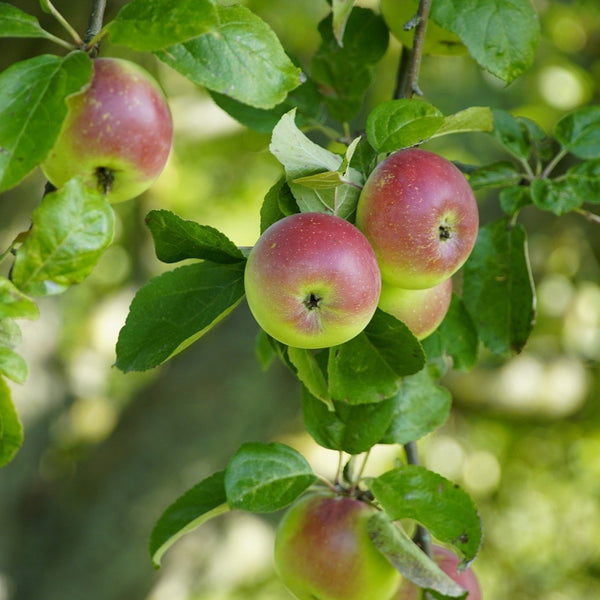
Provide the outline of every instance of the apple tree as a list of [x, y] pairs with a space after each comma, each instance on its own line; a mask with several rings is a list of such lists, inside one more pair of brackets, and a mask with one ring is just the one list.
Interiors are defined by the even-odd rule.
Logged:
[[[14, 63], [0, 74], [0, 192], [14, 188], [39, 166], [48, 179], [30, 223], [0, 255], [7, 274], [0, 277], [0, 466], [9, 462], [23, 443], [23, 432], [6, 380], [24, 384], [28, 366], [19, 353], [19, 319], [36, 319], [39, 298], [66, 292], [89, 275], [114, 237], [114, 202], [133, 201], [159, 177], [172, 143], [172, 121], [160, 84], [134, 62], [103, 55], [103, 41], [153, 57], [208, 93], [216, 105], [244, 126], [270, 135], [269, 151], [281, 165], [281, 175], [266, 194], [260, 210], [260, 236], [253, 248], [240, 247], [219, 230], [159, 208], [144, 217], [159, 261], [170, 266], [138, 289], [116, 342], [116, 366], [123, 372], [151, 370], [170, 360], [221, 321], [246, 298], [259, 327], [256, 341], [257, 369], [279, 360], [298, 381], [305, 429], [319, 446], [339, 452], [339, 469], [331, 481], [318, 474], [298, 450], [278, 442], [245, 441], [223, 469], [202, 480], [167, 507], [149, 535], [151, 560], [158, 567], [165, 552], [183, 535], [227, 511], [286, 512], [276, 542], [276, 562], [282, 580], [298, 598], [400, 600], [422, 592], [429, 598], [479, 598], [477, 583], [465, 576], [482, 543], [482, 525], [475, 503], [459, 485], [420, 465], [416, 443], [448, 420], [452, 402], [442, 377], [452, 370], [471, 371], [484, 351], [504, 359], [522, 351], [534, 327], [536, 289], [529, 262], [526, 226], [518, 220], [524, 207], [554, 215], [578, 214], [596, 223], [600, 220], [591, 208], [600, 201], [600, 107], [590, 105], [563, 115], [551, 131], [495, 106], [468, 106], [446, 115], [419, 90], [422, 56], [468, 54], [487, 75], [508, 86], [532, 67], [541, 34], [532, 0], [482, 0], [458, 3], [447, 0], [328, 1], [328, 15], [315, 25], [321, 41], [310, 61], [302, 63], [283, 46], [270, 24], [244, 6], [209, 0], [131, 0], [106, 21], [104, 1], [91, 0], [89, 28], [82, 36], [48, 0], [39, 5], [65, 28], [64, 38], [44, 30], [36, 16], [0, 1], [0, 36], [41, 38], [56, 43], [58, 51]], [[427, 148], [430, 141], [467, 133], [491, 138], [506, 156], [489, 164], [455, 164]], [[390, 42], [402, 44], [393, 92], [383, 101], [369, 105], [369, 90]], [[363, 476], [370, 450], [381, 443], [402, 449], [396, 466], [371, 478]], [[480, 222], [474, 191], [498, 190], [495, 218]]]

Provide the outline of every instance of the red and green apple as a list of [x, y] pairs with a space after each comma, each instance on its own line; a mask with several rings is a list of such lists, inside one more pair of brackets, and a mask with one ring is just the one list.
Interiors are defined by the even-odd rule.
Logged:
[[277, 529], [275, 541], [275, 565], [280, 578], [290, 591], [300, 600], [389, 600], [397, 589], [401, 578], [399, 573], [375, 546], [369, 536], [367, 524], [376, 509], [362, 501], [325, 492], [305, 495], [287, 511]]
[[436, 330], [443, 320], [448, 310], [452, 295], [452, 279], [450, 278], [431, 288], [421, 289], [408, 289], [395, 286], [383, 282], [379, 303], [379, 308], [395, 317], [404, 323], [419, 340], [424, 339]]
[[300, 213], [285, 217], [272, 225], [262, 234], [249, 254], [245, 272], [245, 288], [248, 305], [258, 324], [271, 336], [284, 344], [301, 348], [323, 348], [341, 344], [359, 334], [369, 322], [377, 307], [381, 285], [380, 272], [374, 252], [364, 235], [353, 225], [340, 217], [324, 213]]
[[473, 248], [478, 232], [478, 209], [474, 195], [466, 179], [455, 165], [437, 154], [417, 148], [412, 148], [394, 152], [377, 165], [367, 180], [358, 201], [356, 223], [372, 245], [378, 260], [383, 281], [389, 284], [410, 289], [423, 289], [433, 287], [447, 279], [463, 265]]
[[114, 58], [98, 58], [93, 61], [93, 74], [89, 87], [67, 99], [68, 112], [55, 144], [41, 166], [46, 177], [56, 187], [60, 187], [74, 176], [82, 176], [85, 185], [101, 191], [113, 203], [124, 201], [141, 194], [156, 180], [166, 163], [172, 144], [173, 129], [171, 115], [164, 93], [155, 79], [140, 66], [130, 61]]

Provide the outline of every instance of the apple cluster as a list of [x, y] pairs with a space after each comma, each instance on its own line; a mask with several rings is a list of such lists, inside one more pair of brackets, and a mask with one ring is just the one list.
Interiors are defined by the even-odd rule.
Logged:
[[67, 98], [67, 114], [54, 145], [41, 167], [48, 180], [58, 189], [74, 176], [80, 176], [84, 184], [103, 193], [112, 204], [133, 198], [149, 188], [164, 168], [172, 146], [173, 128], [171, 114], [165, 95], [156, 80], [140, 66], [128, 60], [113, 58], [98, 58], [93, 61], [93, 74], [89, 86], [81, 92]]
[[464, 264], [474, 245], [478, 229], [478, 210], [472, 190], [459, 169], [445, 159], [431, 152], [413, 148], [394, 152], [377, 166], [369, 177], [357, 202], [356, 226], [339, 217], [324, 213], [303, 213], [287, 216], [265, 230], [249, 255], [245, 273], [245, 290], [250, 310], [261, 327], [274, 338], [290, 346], [313, 349], [341, 344], [357, 335], [366, 327], [377, 307], [403, 321], [418, 339], [423, 339], [437, 328], [447, 312], [452, 296], [452, 275]]

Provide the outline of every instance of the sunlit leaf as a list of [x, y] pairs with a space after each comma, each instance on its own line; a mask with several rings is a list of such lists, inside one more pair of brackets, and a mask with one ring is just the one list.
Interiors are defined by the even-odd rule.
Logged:
[[0, 468], [11, 461], [23, 442], [23, 428], [11, 399], [10, 389], [2, 377], [0, 377]]

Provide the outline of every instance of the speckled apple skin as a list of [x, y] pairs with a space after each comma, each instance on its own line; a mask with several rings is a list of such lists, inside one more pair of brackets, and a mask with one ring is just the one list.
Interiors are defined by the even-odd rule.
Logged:
[[446, 159], [428, 151], [413, 148], [395, 152], [379, 164], [370, 175], [358, 200], [356, 224], [370, 242], [377, 256], [384, 282], [413, 290], [433, 287], [456, 272], [468, 258], [477, 237], [479, 221], [477, 204], [471, 188], [460, 170]]
[[93, 61], [93, 74], [89, 88], [67, 99], [68, 113], [54, 146], [42, 165], [43, 172], [54, 186], [59, 187], [78, 174], [88, 186], [104, 191], [98, 181], [97, 172], [98, 167], [114, 171], [114, 178], [106, 197], [113, 203], [133, 198], [149, 188], [164, 168], [172, 145], [173, 129], [171, 114], [163, 91], [150, 74], [133, 62], [114, 58], [98, 58]]
[[303, 497], [285, 514], [278, 528], [275, 543], [275, 561], [277, 572], [290, 591], [300, 600], [389, 600], [397, 589], [401, 576], [373, 544], [368, 535], [367, 524], [375, 509], [358, 500], [326, 494], [315, 494]]
[[[323, 348], [341, 344], [359, 334], [366, 326], [376, 310], [381, 287], [381, 277], [375, 254], [363, 234], [353, 225], [340, 217], [323, 213], [299, 213], [284, 218], [271, 225], [261, 236], [249, 255], [245, 271], [245, 288], [248, 305], [257, 322], [270, 335], [284, 344], [301, 348]], [[312, 296], [320, 299], [317, 307], [309, 309], [305, 303]]]

